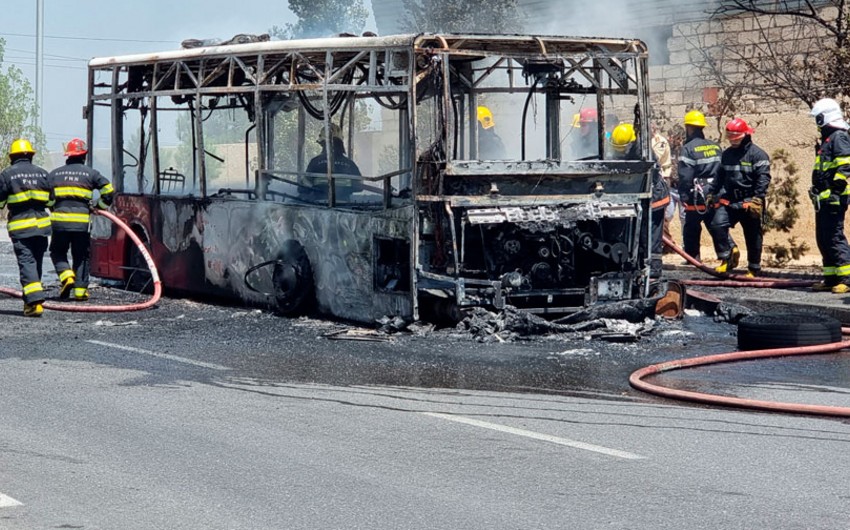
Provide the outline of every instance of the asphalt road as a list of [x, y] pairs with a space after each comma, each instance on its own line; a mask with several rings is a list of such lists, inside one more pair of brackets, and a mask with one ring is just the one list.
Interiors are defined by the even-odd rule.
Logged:
[[[480, 343], [454, 330], [377, 337], [364, 332], [371, 341], [332, 340], [329, 335], [348, 326], [315, 318], [285, 319], [254, 310], [166, 298], [155, 309], [137, 313], [97, 314], [47, 312], [42, 319], [23, 319], [20, 301], [2, 297], [0, 309], [0, 529], [65, 528], [105, 529], [321, 529], [734, 528], [847, 528], [850, 524], [846, 471], [850, 466], [850, 421], [719, 409], [658, 399], [628, 388], [627, 375], [643, 365], [673, 358], [735, 349], [734, 327], [691, 314], [679, 322], [660, 322], [651, 336], [630, 344], [608, 344], [572, 336], [551, 336], [501, 343]], [[663, 376], [669, 384], [729, 392], [747, 397], [815, 400], [827, 404], [850, 405], [847, 376], [850, 358], [845, 354], [712, 367]], [[7, 246], [0, 243], [0, 285], [15, 286], [14, 263]], [[108, 288], [94, 288], [93, 301], [124, 301], [135, 296]], [[46, 279], [55, 288], [55, 274]]]

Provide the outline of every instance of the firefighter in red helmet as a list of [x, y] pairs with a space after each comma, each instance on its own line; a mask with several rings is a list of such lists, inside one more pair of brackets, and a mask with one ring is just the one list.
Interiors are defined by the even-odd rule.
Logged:
[[[83, 140], [74, 138], [65, 145], [66, 164], [52, 171], [49, 176], [50, 185], [56, 200], [51, 215], [53, 234], [50, 245], [50, 255], [61, 284], [60, 291], [60, 298], [65, 299], [72, 295], [75, 301], [84, 301], [89, 299], [90, 249], [90, 208], [106, 209], [111, 204], [114, 192], [112, 185], [100, 172], [84, 164], [88, 150]], [[72, 261], [67, 260], [70, 249]]]
[[730, 260], [732, 250], [728, 230], [740, 223], [744, 234], [747, 251], [747, 276], [754, 277], [760, 273], [763, 238], [762, 228], [766, 194], [771, 180], [769, 155], [752, 142], [753, 129], [742, 118], [736, 118], [727, 123], [725, 129], [730, 145], [721, 155], [721, 166], [716, 177], [710, 186], [707, 198], [717, 208], [710, 228], [722, 263], [716, 268], [717, 272], [731, 272]]
[[574, 137], [571, 146], [570, 155], [572, 159], [577, 160], [587, 158], [599, 158], [599, 150], [598, 113], [596, 108], [583, 108], [573, 118], [573, 127], [578, 129], [577, 133]]

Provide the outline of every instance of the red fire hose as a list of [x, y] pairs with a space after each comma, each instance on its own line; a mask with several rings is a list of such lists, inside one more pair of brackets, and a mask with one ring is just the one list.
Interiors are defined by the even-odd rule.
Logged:
[[754, 278], [741, 275], [734, 275], [716, 272], [714, 269], [705, 265], [688, 254], [673, 241], [667, 237], [663, 236], [663, 243], [691, 264], [706, 273], [721, 279], [722, 280], [682, 280], [681, 283], [688, 285], [731, 287], [774, 288], [810, 287], [815, 281], [810, 280], [799, 280], [777, 279]]
[[[136, 245], [146, 262], [150, 271], [154, 287], [154, 293], [147, 301], [135, 304], [119, 305], [96, 305], [73, 303], [62, 304], [48, 301], [43, 304], [44, 308], [58, 311], [81, 312], [127, 312], [147, 309], [155, 305], [160, 299], [162, 292], [161, 282], [153, 260], [143, 242], [120, 218], [105, 210], [96, 210], [95, 213], [109, 219], [126, 233]], [[23, 296], [21, 292], [10, 288], [0, 287], [0, 293], [19, 298]]]
[[[828, 344], [725, 353], [671, 361], [647, 366], [632, 373], [629, 378], [630, 386], [648, 393], [674, 399], [717, 405], [759, 410], [843, 417], [850, 417], [850, 407], [825, 406], [805, 404], [754, 400], [665, 387], [643, 381], [646, 377], [664, 372], [680, 369], [729, 362], [766, 358], [836, 352], [850, 347], [850, 340]], [[776, 279], [771, 280], [719, 273], [687, 254], [670, 239], [664, 236], [663, 242], [690, 263], [702, 271], [722, 279], [718, 280], [686, 280], [681, 282], [688, 285], [702, 285], [732, 287], [776, 288], [807, 287], [812, 285], [812, 281]], [[844, 335], [850, 334], [850, 327], [841, 329]]]
[[[670, 388], [646, 382], [642, 379], [648, 376], [678, 369], [744, 360], [835, 352], [850, 347], [850, 340], [819, 345], [725, 353], [686, 359], [675, 360], [648, 366], [632, 373], [629, 379], [630, 384], [635, 388], [651, 394], [676, 399], [725, 406], [779, 412], [800, 413], [841, 417], [850, 417], [850, 407], [827, 406], [746, 399]], [[848, 334], [848, 328], [841, 328], [844, 334]]]

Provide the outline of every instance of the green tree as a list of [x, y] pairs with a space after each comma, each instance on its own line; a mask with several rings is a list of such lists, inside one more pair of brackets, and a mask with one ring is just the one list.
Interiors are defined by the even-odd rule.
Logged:
[[322, 37], [346, 32], [359, 35], [364, 27], [369, 14], [362, 0], [288, 0], [289, 9], [300, 19], [295, 24], [287, 24], [283, 28], [275, 26], [270, 30], [270, 34], [278, 38], [287, 39]]
[[485, 33], [515, 33], [522, 29], [517, 10], [517, 0], [403, 0], [403, 11], [399, 21], [403, 29], [412, 32], [435, 32], [458, 33], [478, 32]]
[[[4, 61], [5, 41], [0, 38], [0, 147], [5, 155], [6, 151], [13, 140], [19, 138], [26, 138], [31, 142], [38, 153], [42, 155], [45, 142], [45, 138], [41, 130], [35, 124], [38, 114], [38, 110], [34, 97], [33, 89], [21, 70], [11, 65], [4, 68]], [[0, 156], [0, 170], [8, 165], [8, 156]]]

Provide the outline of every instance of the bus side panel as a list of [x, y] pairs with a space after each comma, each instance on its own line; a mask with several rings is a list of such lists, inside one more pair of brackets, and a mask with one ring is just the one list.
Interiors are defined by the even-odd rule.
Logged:
[[[411, 208], [385, 212], [358, 212], [326, 208], [312, 208], [268, 202], [259, 202], [228, 199], [213, 199], [206, 205], [203, 219], [205, 281], [213, 286], [228, 290], [240, 298], [256, 303], [267, 303], [268, 297], [249, 289], [245, 282], [245, 272], [252, 267], [279, 257], [285, 241], [294, 240], [301, 244], [308, 255], [313, 272], [317, 308], [320, 312], [355, 321], [371, 322], [385, 315], [411, 317], [413, 312], [412, 295], [409, 291], [389, 293], [376, 291], [374, 279], [375, 238], [411, 239]], [[250, 283], [260, 290], [271, 293], [268, 278], [272, 265], [250, 277]]]

